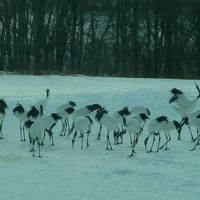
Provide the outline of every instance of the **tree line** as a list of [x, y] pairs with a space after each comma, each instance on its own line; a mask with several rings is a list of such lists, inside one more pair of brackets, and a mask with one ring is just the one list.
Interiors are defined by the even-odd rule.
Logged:
[[135, 77], [159, 77], [182, 78], [200, 78], [200, 0], [194, 0], [94, 0], [0, 0], [0, 70], [21, 73], [39, 74], [52, 73], [59, 73], [68, 74], [77, 73], [93, 75], [105, 75]]

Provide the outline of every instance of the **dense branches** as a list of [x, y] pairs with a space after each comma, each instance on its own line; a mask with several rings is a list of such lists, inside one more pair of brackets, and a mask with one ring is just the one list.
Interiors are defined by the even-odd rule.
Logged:
[[140, 77], [159, 77], [200, 78], [200, 4], [198, 0], [128, 0], [99, 0], [95, 1], [91, 0], [0, 0], [0, 70], [12, 71], [20, 73], [32, 73], [36, 74], [51, 73], [79, 73], [95, 75], [110, 75]]

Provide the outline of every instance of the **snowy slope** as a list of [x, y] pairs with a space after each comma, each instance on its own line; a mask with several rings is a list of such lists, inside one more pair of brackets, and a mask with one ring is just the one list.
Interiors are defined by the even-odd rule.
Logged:
[[170, 95], [168, 90], [176, 86], [192, 96], [196, 96], [197, 92], [194, 86], [194, 81], [190, 80], [147, 79], [115, 78], [105, 78], [80, 76], [28, 76], [0, 75], [0, 97], [5, 99], [9, 105], [9, 110], [5, 119], [3, 127], [3, 131], [6, 139], [0, 141], [0, 200], [62, 200], [66, 199], [73, 200], [122, 200], [137, 199], [170, 200], [174, 199], [189, 200], [200, 199], [200, 160], [199, 153], [200, 149], [194, 152], [188, 151], [193, 145], [190, 141], [190, 135], [185, 127], [183, 131], [183, 141], [177, 141], [177, 132], [172, 133], [173, 139], [169, 145], [171, 150], [148, 154], [144, 152], [143, 138], [148, 134], [145, 128], [143, 137], [136, 149], [137, 156], [130, 158], [126, 157], [130, 152], [130, 148], [128, 136], [123, 145], [113, 146], [115, 150], [107, 152], [105, 149], [106, 145], [105, 130], [103, 130], [102, 140], [96, 140], [98, 129], [97, 124], [92, 130], [89, 148], [81, 150], [79, 138], [75, 144], [75, 149], [71, 149], [71, 137], [67, 139], [59, 136], [61, 126], [60, 122], [54, 130], [55, 136], [55, 147], [48, 146], [48, 140], [46, 140], [46, 144], [42, 149], [42, 158], [32, 158], [32, 154], [28, 152], [29, 148], [28, 142], [21, 142], [19, 136], [19, 124], [16, 118], [12, 114], [12, 109], [17, 102], [19, 102], [28, 107], [33, 104], [38, 100], [45, 97], [45, 89], [49, 87], [51, 94], [47, 113], [55, 111], [57, 106], [69, 100], [76, 101], [79, 106], [86, 105], [92, 103], [99, 103], [107, 108], [110, 112], [114, 112], [124, 106], [132, 107], [136, 105], [143, 105], [149, 108], [152, 113], [152, 118], [163, 114], [169, 116], [170, 119], [181, 119], [174, 112], [168, 103]]

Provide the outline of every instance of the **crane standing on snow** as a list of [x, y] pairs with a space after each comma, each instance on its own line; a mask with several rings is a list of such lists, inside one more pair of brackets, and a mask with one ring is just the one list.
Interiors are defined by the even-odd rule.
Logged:
[[6, 114], [6, 110], [8, 107], [7, 103], [3, 100], [5, 99], [0, 99], [0, 132], [1, 136], [0, 134], [0, 139], [5, 139], [3, 137], [2, 128], [3, 122]]
[[[196, 107], [197, 104], [200, 97], [200, 89], [196, 82], [195, 84], [196, 88], [198, 92], [198, 93], [197, 97], [191, 100], [180, 90], [176, 88], [171, 89], [170, 91], [172, 94], [172, 96], [169, 101], [169, 104], [174, 103], [176, 103], [177, 104], [172, 106], [175, 111], [182, 117], [180, 124], [182, 124], [183, 120], [187, 117], [193, 112]], [[192, 133], [190, 126], [189, 124], [188, 126], [191, 136], [192, 141], [194, 141], [195, 140]], [[181, 139], [180, 134], [178, 137], [179, 141]]]

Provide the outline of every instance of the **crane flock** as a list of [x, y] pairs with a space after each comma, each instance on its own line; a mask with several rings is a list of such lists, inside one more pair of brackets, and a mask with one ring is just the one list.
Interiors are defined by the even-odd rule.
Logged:
[[[159, 152], [161, 149], [168, 150], [168, 145], [172, 139], [171, 132], [176, 131], [178, 140], [181, 140], [182, 129], [184, 125], [188, 127], [192, 142], [196, 142], [192, 151], [200, 144], [200, 136], [199, 132], [200, 128], [200, 110], [196, 109], [198, 101], [200, 97], [200, 89], [196, 82], [195, 84], [198, 93], [195, 98], [191, 99], [180, 89], [174, 88], [170, 89], [171, 96], [168, 102], [174, 110], [181, 118], [180, 122], [174, 119], [170, 120], [167, 116], [158, 116], [152, 119], [150, 110], [144, 106], [135, 106], [129, 109], [126, 105], [113, 114], [109, 112], [106, 108], [96, 103], [87, 105], [82, 107], [78, 107], [77, 103], [73, 101], [64, 102], [55, 109], [55, 112], [47, 115], [46, 110], [48, 106], [48, 101], [50, 97], [50, 90], [46, 89], [46, 97], [37, 102], [27, 110], [25, 108], [22, 104], [18, 103], [12, 110], [13, 115], [18, 119], [19, 123], [20, 141], [25, 142], [28, 135], [30, 148], [33, 157], [35, 157], [35, 142], [38, 147], [38, 156], [41, 157], [41, 146], [43, 146], [46, 134], [48, 134], [50, 143], [53, 147], [54, 143], [54, 135], [53, 130], [59, 120], [62, 122], [60, 136], [64, 136], [68, 139], [72, 135], [72, 148], [74, 148], [77, 137], [81, 138], [81, 149], [84, 145], [84, 137], [86, 137], [86, 148], [89, 148], [89, 137], [91, 132], [98, 129], [91, 130], [94, 124], [99, 124], [99, 130], [96, 132], [98, 141], [102, 138], [102, 133], [106, 131], [106, 150], [113, 150], [112, 144], [116, 145], [123, 144], [123, 137], [130, 137], [131, 152], [128, 156], [133, 157], [136, 153], [135, 149], [141, 137], [140, 136], [146, 131], [146, 137], [144, 140], [144, 148], [147, 153], [153, 152], [156, 139], [158, 139], [157, 143], [156, 152]], [[8, 106], [4, 99], [0, 99], [0, 139], [4, 139], [2, 129], [4, 120]], [[195, 137], [191, 127], [195, 127], [197, 130], [197, 136]], [[152, 142], [150, 145], [150, 137]]]

